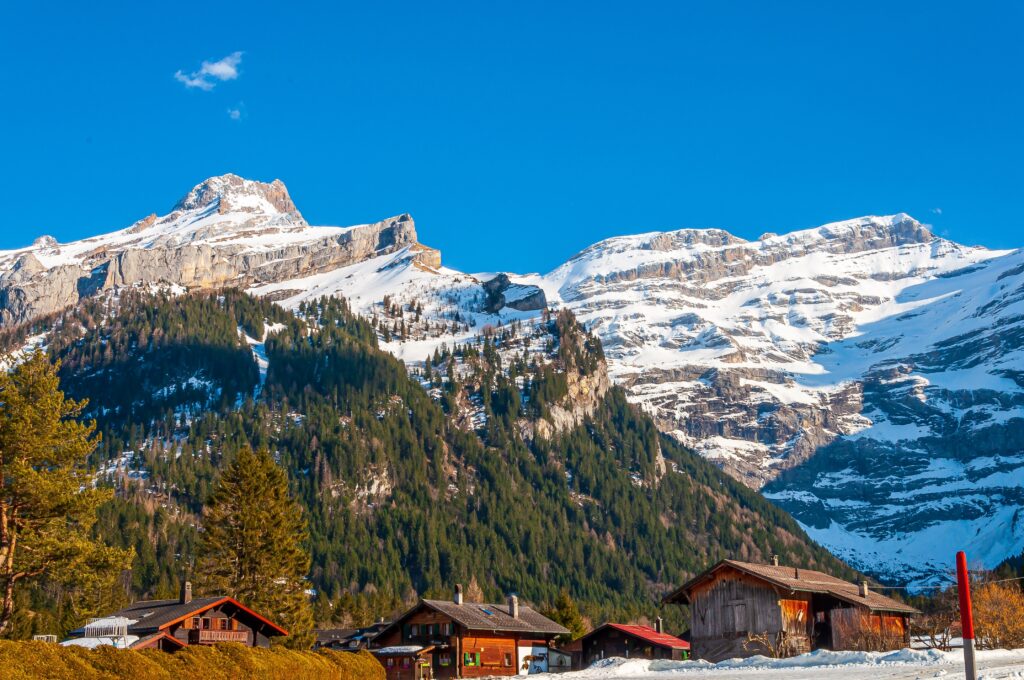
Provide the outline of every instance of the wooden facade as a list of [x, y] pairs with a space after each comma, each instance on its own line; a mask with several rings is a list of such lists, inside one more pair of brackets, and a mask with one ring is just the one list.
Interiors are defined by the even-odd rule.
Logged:
[[[252, 647], [269, 647], [271, 637], [287, 635], [287, 631], [231, 597], [223, 596], [192, 598], [190, 584], [185, 583], [180, 598], [173, 600], [139, 601], [110, 615], [107, 619], [121, 621], [124, 634], [139, 637], [136, 644], [171, 651], [185, 645], [211, 645], [224, 642], [233, 642]], [[87, 637], [89, 625], [71, 633], [75, 637]]]
[[725, 560], [697, 577], [668, 597], [665, 601], [691, 605], [690, 641], [693, 657], [715, 662], [725, 659], [755, 655], [791, 656], [817, 649], [850, 650], [875, 650], [899, 648], [909, 643], [908, 617], [917, 610], [872, 591], [864, 584], [852, 584], [820, 572], [776, 565], [761, 565]]
[[[452, 601], [423, 600], [396, 620], [373, 640], [371, 651], [383, 660], [389, 680], [412, 680], [512, 676], [532, 670], [547, 669], [548, 650], [554, 637], [568, 631], [527, 607], [520, 607], [514, 597], [507, 605], [461, 603], [461, 594]], [[411, 661], [387, 663], [387, 655], [404, 652]], [[418, 663], [411, 663], [414, 654]]]

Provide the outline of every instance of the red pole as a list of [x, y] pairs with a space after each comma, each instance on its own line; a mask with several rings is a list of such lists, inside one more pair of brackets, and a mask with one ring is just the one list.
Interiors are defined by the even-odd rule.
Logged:
[[956, 554], [956, 563], [959, 603], [963, 642], [966, 680], [976, 680], [977, 675], [975, 657], [975, 636], [970, 591], [969, 574], [965, 552], [961, 551]]

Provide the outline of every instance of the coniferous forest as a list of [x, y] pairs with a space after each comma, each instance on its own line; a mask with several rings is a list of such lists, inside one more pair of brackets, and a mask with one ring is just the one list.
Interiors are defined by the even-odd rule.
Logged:
[[[343, 299], [323, 299], [289, 312], [270, 302], [232, 291], [178, 295], [125, 292], [116, 300], [94, 299], [46, 323], [54, 326], [47, 350], [60, 364], [61, 385], [70, 398], [90, 400], [84, 415], [96, 419], [102, 438], [92, 461], [100, 485], [113, 487], [116, 497], [101, 507], [95, 534], [111, 546], [136, 550], [132, 570], [124, 579], [125, 597], [173, 597], [183, 576], [195, 568], [198, 530], [219, 473], [243, 450], [267, 450], [284, 471], [308, 523], [309, 583], [319, 624], [365, 624], [420, 596], [448, 597], [454, 583], [474, 584], [491, 601], [511, 591], [540, 607], [552, 606], [566, 592], [591, 621], [661, 616], [680, 626], [682, 612], [661, 605], [659, 597], [720, 557], [765, 560], [775, 552], [786, 561], [850, 576], [853, 572], [807, 538], [790, 516], [658, 431], [651, 419], [626, 402], [623, 390], [611, 386], [583, 422], [542, 438], [529, 425], [568, 399], [570, 378], [604, 370], [600, 344], [581, 329], [568, 312], [544, 316], [547, 345], [531, 352], [526, 330], [513, 324], [489, 330], [473, 343], [441, 350], [414, 372], [377, 346], [378, 329], [352, 314]], [[54, 598], [41, 590], [24, 603], [39, 614], [22, 625], [44, 633], [53, 622]]]

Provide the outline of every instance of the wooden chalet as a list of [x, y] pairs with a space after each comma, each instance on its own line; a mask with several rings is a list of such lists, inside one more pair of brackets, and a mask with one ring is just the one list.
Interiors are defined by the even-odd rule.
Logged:
[[664, 632], [663, 623], [659, 617], [654, 627], [607, 622], [585, 635], [581, 640], [582, 647], [581, 664], [585, 667], [603, 659], [612, 657], [681, 660], [688, 658], [690, 647], [689, 643]]
[[370, 651], [375, 654], [384, 666], [389, 680], [413, 680], [507, 676], [547, 670], [552, 641], [556, 636], [568, 633], [567, 629], [526, 606], [520, 605], [516, 596], [510, 596], [505, 604], [464, 603], [461, 586], [456, 586], [453, 600], [422, 600], [394, 621], [374, 638]]
[[844, 650], [873, 650], [896, 649], [909, 645], [909, 616], [919, 613], [916, 609], [871, 590], [866, 582], [855, 584], [818, 571], [779, 565], [776, 557], [771, 565], [723, 560], [667, 596], [664, 602], [689, 605], [691, 609], [690, 641], [694, 658], [716, 662], [723, 659], [775, 652], [780, 655], [793, 655], [817, 649]]
[[[72, 632], [73, 638], [65, 643], [86, 646], [109, 644], [136, 649], [143, 648], [158, 648], [167, 651], [175, 651], [187, 645], [208, 645], [224, 642], [235, 642], [248, 646], [269, 647], [270, 638], [289, 634], [284, 629], [229, 596], [192, 598], [191, 583], [185, 582], [178, 600], [139, 601], [94, 623]], [[98, 631], [97, 624], [111, 630]], [[116, 642], [106, 642], [107, 637]]]

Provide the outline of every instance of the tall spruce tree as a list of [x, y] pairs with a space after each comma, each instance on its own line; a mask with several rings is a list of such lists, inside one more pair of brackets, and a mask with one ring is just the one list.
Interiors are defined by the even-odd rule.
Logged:
[[290, 631], [283, 644], [293, 648], [308, 648], [313, 642], [313, 617], [311, 604], [306, 592], [311, 559], [305, 547], [308, 540], [308, 530], [301, 508], [289, 495], [287, 475], [265, 450], [257, 452], [244, 446], [223, 472], [204, 512], [203, 529], [199, 542], [195, 578], [199, 587], [208, 594], [227, 593]]
[[107, 547], [92, 537], [92, 529], [97, 520], [97, 508], [111, 497], [111, 490], [95, 488], [85, 462], [97, 443], [94, 424], [77, 421], [85, 403], [66, 399], [59, 387], [58, 371], [43, 352], [35, 352], [11, 371], [0, 371], [0, 636], [10, 634], [15, 615], [16, 587], [42, 578], [72, 598], [64, 624], [74, 622], [93, 612], [88, 605], [94, 595], [110, 589], [118, 573], [130, 566], [132, 551]]
[[583, 618], [576, 604], [570, 596], [567, 590], [562, 589], [555, 602], [554, 607], [544, 612], [545, 616], [562, 625], [569, 630], [569, 634], [560, 636], [555, 640], [560, 644], [566, 644], [582, 637], [587, 631]]

